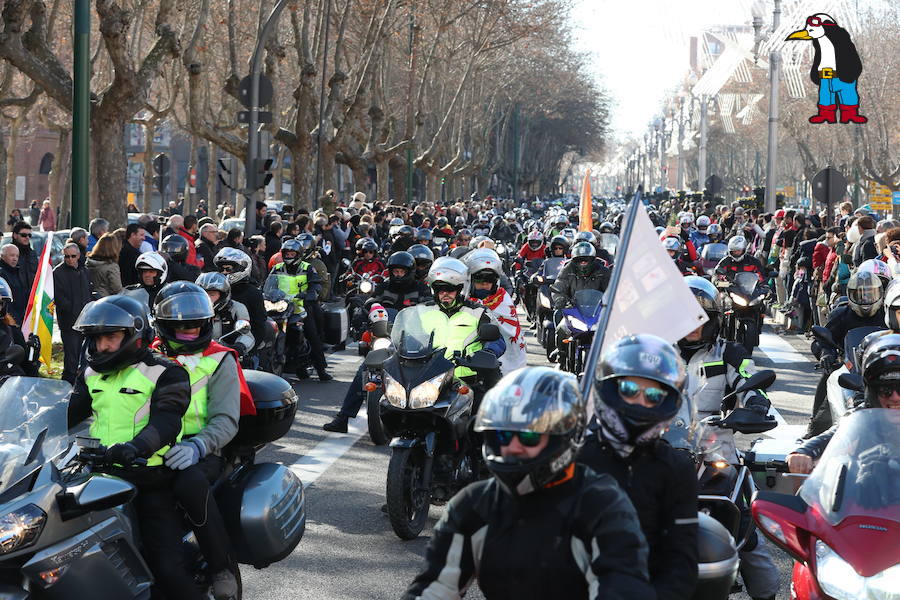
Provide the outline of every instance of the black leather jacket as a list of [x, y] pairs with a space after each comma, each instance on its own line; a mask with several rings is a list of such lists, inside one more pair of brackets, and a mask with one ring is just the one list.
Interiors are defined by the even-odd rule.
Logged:
[[576, 274], [573, 264], [570, 260], [560, 272], [558, 277], [551, 287], [551, 296], [554, 309], [559, 309], [563, 308], [572, 302], [575, 292], [586, 289], [605, 291], [608, 285], [611, 272], [600, 259], [594, 259], [593, 268], [588, 275], [584, 276]]

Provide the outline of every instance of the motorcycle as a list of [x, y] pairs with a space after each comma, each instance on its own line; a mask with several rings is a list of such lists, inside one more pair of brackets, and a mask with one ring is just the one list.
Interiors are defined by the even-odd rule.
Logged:
[[[64, 381], [12, 376], [0, 386], [0, 514], [4, 515], [0, 522], [0, 597], [19, 600], [36, 599], [67, 599], [85, 596], [87, 590], [92, 600], [149, 599], [154, 578], [141, 554], [134, 513], [130, 503], [139, 492], [129, 481], [101, 472], [109, 469], [104, 450], [96, 439], [70, 437], [67, 426], [67, 399], [72, 387]], [[292, 426], [298, 397], [287, 382], [266, 372], [246, 371], [245, 376], [259, 414], [241, 417], [238, 434], [225, 450], [226, 470], [212, 487], [234, 547], [234, 571], [241, 599], [239, 563], [264, 568], [290, 554], [304, 535], [306, 519], [303, 485], [290, 469], [277, 463], [254, 463], [257, 451], [283, 436]], [[183, 541], [197, 588], [212, 597], [210, 575], [185, 517]]]
[[[552, 319], [553, 314], [551, 293], [550, 288], [558, 276], [566, 259], [557, 257], [553, 257], [545, 260], [536, 274], [532, 277], [531, 281], [537, 288], [536, 321], [538, 342], [544, 346], [548, 356], [555, 346], [555, 329]], [[552, 340], [549, 344], [547, 339]]]
[[[270, 366], [272, 373], [281, 376], [285, 369], [285, 365], [289, 365], [289, 370], [296, 368], [305, 368], [310, 355], [310, 349], [309, 344], [304, 334], [304, 322], [307, 317], [307, 311], [295, 303], [295, 296], [287, 294], [279, 286], [279, 280], [289, 276], [278, 274], [271, 274], [267, 278], [263, 288], [264, 301], [268, 316], [276, 325], [276, 340], [273, 351]], [[289, 333], [293, 334], [294, 340], [288, 347], [287, 340]]]
[[900, 447], [900, 412], [890, 409], [863, 409], [846, 416], [812, 472], [800, 488], [798, 495], [759, 491], [752, 504], [752, 513], [760, 531], [795, 560], [792, 575], [791, 600], [897, 599], [900, 595], [897, 575], [900, 568], [900, 470], [896, 461]]
[[754, 272], [738, 272], [734, 277], [733, 281], [721, 280], [716, 282], [716, 286], [722, 290], [730, 308], [725, 311], [723, 329], [726, 339], [742, 344], [751, 353], [759, 344], [759, 336], [763, 322], [764, 307], [763, 303], [768, 292], [767, 288], [761, 284], [759, 277]]
[[[454, 377], [454, 368], [464, 366], [479, 372], [499, 369], [499, 364], [494, 354], [480, 350], [469, 356], [445, 357], [445, 348], [435, 347], [435, 332], [424, 331], [419, 311], [411, 308], [399, 312], [390, 337], [395, 351], [384, 349], [370, 352], [365, 361], [368, 369], [380, 371], [383, 394], [380, 404], [380, 420], [390, 440], [391, 456], [388, 468], [386, 487], [387, 512], [394, 532], [402, 539], [414, 539], [423, 530], [430, 504], [443, 505], [458, 491], [476, 479], [479, 473], [480, 445], [473, 440], [474, 434], [471, 430], [476, 405], [475, 387]], [[479, 340], [488, 341], [499, 339], [500, 331], [496, 325], [481, 325], [478, 332]]]
[[718, 264], [728, 253], [728, 248], [726, 244], [710, 242], [704, 245], [700, 255], [700, 264], [702, 271], [708, 279], [712, 279], [715, 274], [715, 269]]
[[562, 310], [565, 325], [570, 333], [569, 337], [562, 340], [565, 347], [565, 360], [561, 367], [565, 370], [580, 376], [584, 368], [584, 362], [592, 344], [602, 308], [603, 293], [597, 290], [578, 290], [573, 296], [573, 306]]
[[[746, 434], [759, 434], [773, 429], [777, 424], [772, 416], [761, 419], [759, 415], [743, 407], [736, 407], [724, 415], [709, 416], [696, 423], [691, 398], [686, 398], [681, 410], [663, 436], [673, 447], [687, 453], [697, 467], [699, 524], [698, 582], [692, 600], [725, 600], [732, 591], [739, 566], [739, 552], [752, 538], [754, 531], [751, 520], [742, 518], [741, 505], [749, 506], [756, 488], [752, 472], [756, 469], [754, 447], [751, 452], [741, 453], [723, 443], [718, 434], [724, 430]], [[775, 381], [775, 371], [758, 371], [722, 400], [753, 389], [765, 389]]]
[[363, 339], [363, 335], [367, 328], [367, 313], [365, 309], [365, 303], [369, 300], [377, 285], [382, 279], [381, 274], [360, 273], [349, 271], [342, 276], [341, 284], [346, 288], [345, 300], [350, 327], [349, 333], [353, 340], [358, 342], [358, 354], [363, 357], [370, 349], [369, 343]]
[[532, 278], [540, 269], [545, 259], [530, 260], [525, 262], [523, 268], [517, 272], [515, 285], [517, 292], [517, 301], [521, 301], [525, 308], [529, 321], [533, 323], [536, 321], [537, 287]]

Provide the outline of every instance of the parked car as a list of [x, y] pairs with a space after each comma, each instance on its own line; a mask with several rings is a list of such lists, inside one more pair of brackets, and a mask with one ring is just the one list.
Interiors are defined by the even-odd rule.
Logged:
[[[56, 266], [62, 262], [62, 249], [70, 233], [71, 229], [66, 229], [52, 232], [52, 241], [50, 258], [51, 266]], [[37, 231], [35, 230], [31, 239], [31, 245], [34, 251], [39, 255], [42, 253], [47, 237], [46, 232]], [[0, 246], [7, 244], [12, 242], [12, 232], [5, 232], [0, 239]]]

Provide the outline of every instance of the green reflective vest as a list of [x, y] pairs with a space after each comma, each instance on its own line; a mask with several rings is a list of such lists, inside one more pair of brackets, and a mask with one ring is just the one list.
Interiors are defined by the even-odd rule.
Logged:
[[[455, 351], [468, 355], [482, 349], [483, 345], [478, 338], [478, 326], [484, 309], [462, 306], [453, 316], [449, 317], [437, 307], [432, 310], [424, 310], [420, 312], [424, 331], [434, 333], [433, 346], [437, 348], [446, 347], [445, 357], [452, 358]], [[455, 376], [460, 378], [475, 375], [475, 371], [466, 367], [457, 367], [454, 372]]]
[[[90, 428], [91, 436], [99, 439], [102, 444], [109, 447], [115, 444], [128, 442], [135, 438], [149, 421], [151, 398], [159, 378], [166, 369], [164, 365], [151, 365], [141, 362], [113, 373], [101, 374], [88, 367], [85, 371], [85, 381], [92, 400], [91, 404], [94, 420]], [[169, 446], [165, 446], [148, 459], [147, 466], [162, 466], [164, 454], [168, 451]]]
[[208, 386], [209, 380], [227, 353], [222, 351], [205, 356], [200, 353], [189, 355], [181, 355], [176, 357], [176, 361], [188, 372], [191, 386], [191, 399], [189, 407], [183, 418], [181, 436], [192, 436], [198, 434], [207, 424]]
[[308, 287], [308, 282], [307, 271], [310, 265], [305, 261], [300, 263], [298, 272], [295, 276], [287, 273], [285, 263], [278, 263], [273, 269], [272, 273], [278, 276], [278, 286], [281, 291], [294, 298], [295, 312], [299, 312], [304, 306], [304, 297]]

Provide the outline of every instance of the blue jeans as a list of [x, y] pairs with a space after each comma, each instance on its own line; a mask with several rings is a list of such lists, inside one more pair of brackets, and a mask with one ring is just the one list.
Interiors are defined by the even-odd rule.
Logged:
[[857, 83], [855, 80], [847, 84], [836, 77], [831, 79], [820, 79], [819, 86], [818, 104], [825, 106], [830, 106], [837, 103], [842, 105], [851, 106], [855, 106], [859, 104], [859, 97], [857, 91]]

